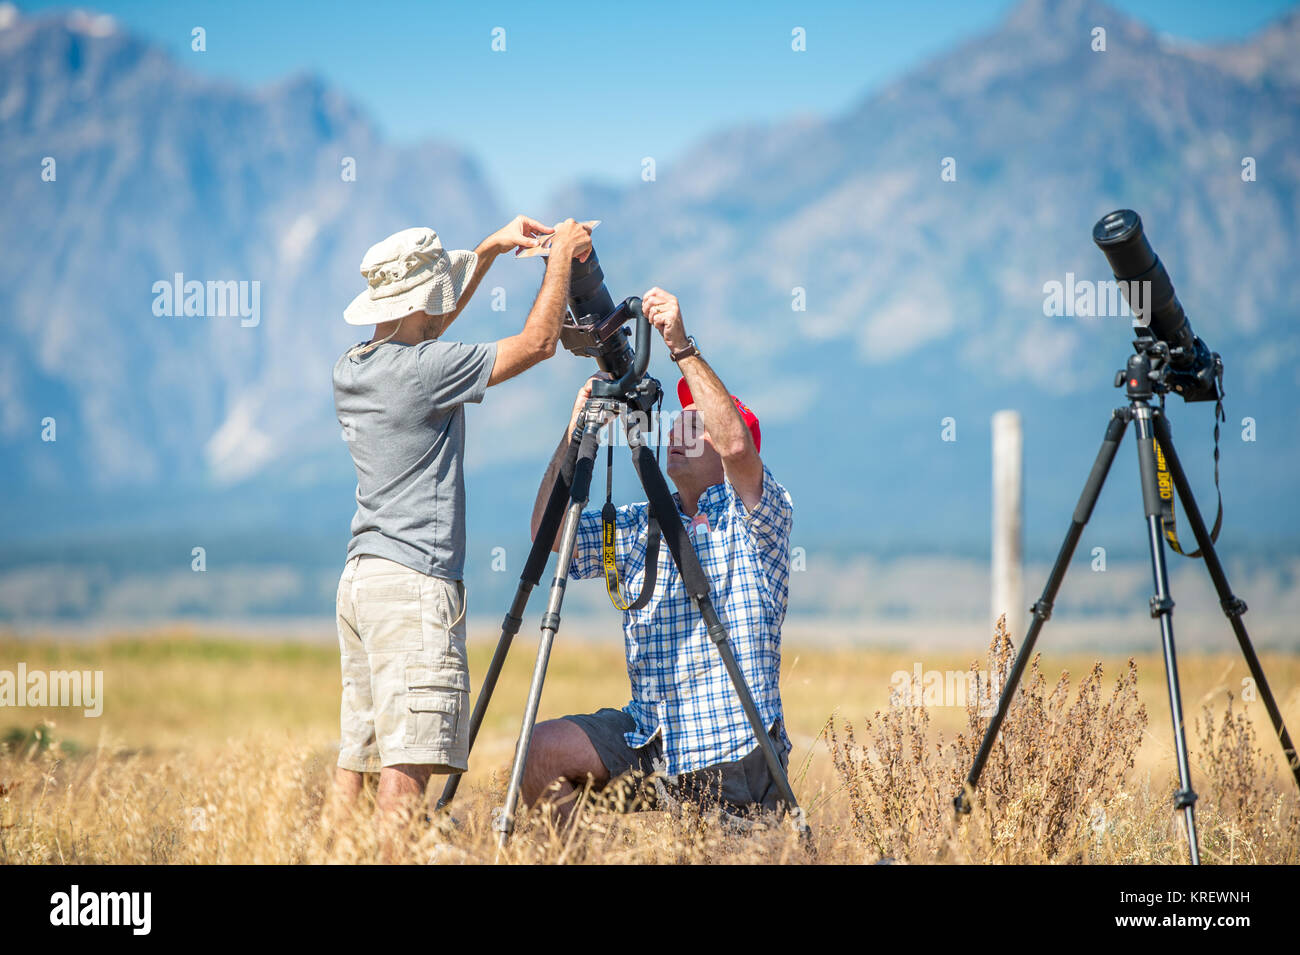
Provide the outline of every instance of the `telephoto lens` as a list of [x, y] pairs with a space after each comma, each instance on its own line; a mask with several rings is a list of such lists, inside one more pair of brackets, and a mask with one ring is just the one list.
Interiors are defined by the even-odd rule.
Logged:
[[1171, 356], [1171, 362], [1177, 366], [1188, 365], [1196, 359], [1195, 338], [1168, 274], [1145, 236], [1140, 216], [1132, 210], [1124, 209], [1110, 213], [1099, 220], [1093, 228], [1093, 240], [1106, 257], [1116, 279], [1120, 281], [1122, 292], [1132, 307], [1131, 293], [1132, 283], [1150, 283], [1145, 288], [1150, 290], [1142, 298], [1142, 309], [1134, 308], [1134, 313], [1148, 319], [1149, 333], [1169, 345], [1171, 350], [1182, 349], [1181, 353]]
[[635, 354], [629, 343], [630, 333], [623, 325], [640, 313], [631, 308], [632, 299], [615, 305], [605, 283], [603, 272], [593, 248], [585, 262], [572, 261], [568, 300], [569, 316], [561, 327], [560, 339], [565, 348], [578, 355], [594, 358], [600, 369], [615, 379], [621, 378], [633, 365]]
[[614, 302], [606, 286], [603, 272], [593, 248], [585, 263], [574, 259], [572, 263], [569, 297], [569, 307], [574, 319], [585, 324], [597, 322], [614, 312]]
[[[1093, 240], [1106, 257], [1122, 293], [1135, 314], [1143, 320], [1135, 346], [1153, 339], [1167, 346], [1166, 386], [1189, 402], [1221, 399], [1222, 362], [1193, 331], [1176, 294], [1168, 273], [1145, 236], [1140, 216], [1132, 210], [1122, 209], [1103, 216], [1093, 228]], [[1134, 305], [1133, 297], [1137, 291], [1140, 307]]]

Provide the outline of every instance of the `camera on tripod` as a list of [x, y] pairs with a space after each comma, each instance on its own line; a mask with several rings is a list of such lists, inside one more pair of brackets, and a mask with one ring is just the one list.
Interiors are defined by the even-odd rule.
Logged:
[[[1122, 209], [1103, 216], [1093, 228], [1093, 240], [1106, 257], [1123, 295], [1143, 323], [1138, 328], [1135, 349], [1151, 358], [1158, 391], [1172, 390], [1188, 402], [1217, 401], [1221, 398], [1222, 362], [1192, 330], [1166, 269], [1154, 252], [1144, 233], [1140, 216], [1132, 210]], [[1133, 305], [1133, 291], [1141, 288], [1140, 307]]]
[[[573, 261], [568, 302], [569, 313], [560, 329], [560, 343], [572, 353], [595, 359], [600, 369], [610, 375], [613, 380], [593, 382], [593, 396], [622, 397], [636, 390], [647, 369], [650, 355], [650, 323], [642, 311], [640, 297], [629, 297], [616, 306], [606, 284], [594, 247], [585, 262]], [[635, 349], [631, 343], [632, 330], [626, 326], [631, 319], [636, 321]]]
[[[1164, 548], [1166, 539], [1176, 552], [1183, 553], [1175, 528], [1173, 505], [1175, 493], [1182, 504], [1200, 549], [1185, 556], [1202, 557], [1264, 704], [1298, 787], [1300, 783], [1300, 760], [1241, 618], [1246, 610], [1246, 603], [1232, 593], [1214, 546], [1223, 516], [1221, 493], [1213, 530], [1207, 529], [1174, 446], [1164, 411], [1164, 395], [1171, 390], [1189, 401], [1215, 401], [1215, 485], [1218, 492], [1218, 421], [1223, 420], [1222, 359], [1193, 333], [1167, 272], [1144, 235], [1139, 215], [1125, 208], [1103, 216], [1093, 228], [1093, 240], [1106, 256], [1121, 290], [1136, 315], [1142, 319], [1126, 368], [1115, 377], [1116, 388], [1127, 384], [1128, 406], [1115, 409], [1042, 594], [1030, 609], [1034, 616], [1003, 686], [998, 705], [987, 726], [964, 787], [953, 801], [958, 814], [972, 810], [967, 791], [976, 787], [1041, 630], [1048, 618], [1085, 525], [1089, 520], [1127, 425], [1136, 424], [1139, 473], [1155, 591], [1149, 603], [1151, 616], [1159, 620], [1179, 780], [1173, 803], [1185, 822], [1190, 862], [1200, 863], [1194, 811], [1197, 796], [1192, 789], [1175, 652], [1172, 618], [1174, 602], [1170, 595]], [[1161, 398], [1157, 407], [1150, 403], [1156, 394]]]

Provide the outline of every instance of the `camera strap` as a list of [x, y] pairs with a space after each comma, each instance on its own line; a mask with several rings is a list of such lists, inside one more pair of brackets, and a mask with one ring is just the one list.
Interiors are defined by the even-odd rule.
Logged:
[[648, 520], [645, 571], [642, 589], [635, 601], [628, 602], [617, 570], [615, 545], [617, 509], [612, 500], [613, 456], [612, 434], [607, 447], [607, 496], [601, 512], [602, 526], [602, 562], [607, 592], [614, 607], [622, 612], [644, 608], [655, 589], [661, 533], [657, 520], [651, 512]]
[[[1174, 551], [1190, 558], [1199, 558], [1203, 552], [1199, 549], [1190, 553], [1185, 552], [1180, 545], [1177, 534], [1174, 504], [1175, 489], [1158, 441], [1153, 438], [1157, 468], [1157, 478], [1161, 507], [1161, 518], [1164, 535]], [[1220, 434], [1219, 421], [1226, 421], [1222, 400], [1222, 371], [1221, 366], [1218, 373], [1220, 387], [1215, 409], [1214, 442], [1214, 480], [1218, 500], [1216, 517], [1210, 534], [1211, 542], [1216, 542], [1221, 528], [1223, 512], [1219, 470], [1220, 452], [1219, 446]]]

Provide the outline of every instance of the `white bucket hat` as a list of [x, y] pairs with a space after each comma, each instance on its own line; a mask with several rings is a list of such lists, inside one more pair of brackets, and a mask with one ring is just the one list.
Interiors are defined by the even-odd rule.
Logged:
[[435, 231], [424, 226], [399, 231], [369, 248], [361, 263], [360, 270], [369, 287], [355, 298], [345, 309], [344, 318], [349, 325], [371, 325], [399, 319], [413, 312], [422, 310], [431, 315], [447, 314], [455, 310], [458, 299], [473, 275], [478, 256], [472, 251], [446, 251]]

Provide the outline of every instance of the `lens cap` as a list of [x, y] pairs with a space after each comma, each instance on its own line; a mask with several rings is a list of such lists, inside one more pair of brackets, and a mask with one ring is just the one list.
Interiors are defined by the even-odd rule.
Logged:
[[1101, 247], [1121, 244], [1129, 240], [1135, 231], [1140, 232], [1142, 227], [1139, 215], [1131, 209], [1121, 209], [1103, 216], [1095, 225], [1093, 231], [1094, 242]]

